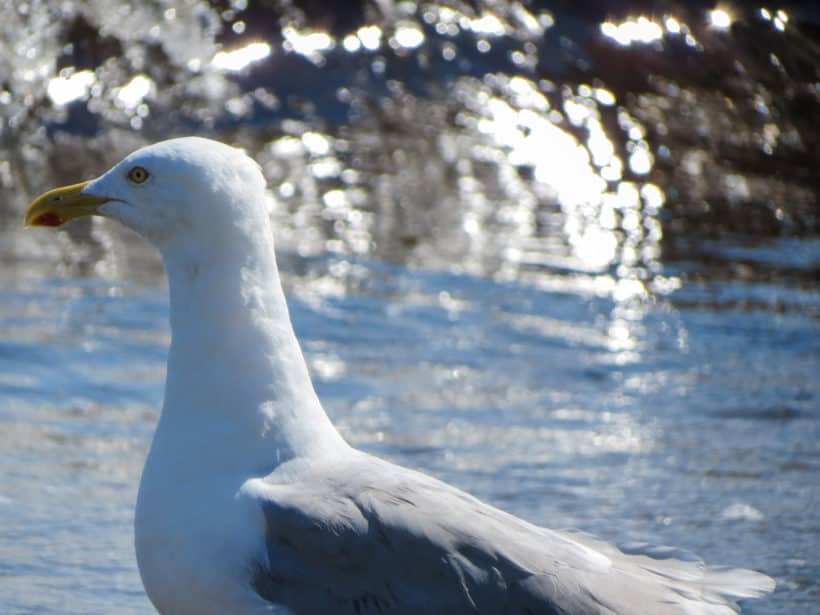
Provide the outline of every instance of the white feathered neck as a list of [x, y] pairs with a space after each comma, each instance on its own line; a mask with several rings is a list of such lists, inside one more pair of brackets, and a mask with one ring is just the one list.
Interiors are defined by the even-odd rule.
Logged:
[[[291, 322], [278, 271], [269, 219], [262, 203], [247, 204], [228, 228], [214, 229], [209, 241], [173, 241], [160, 246], [169, 281], [172, 340], [169, 355], [164, 406], [153, 447], [161, 448], [166, 437], [174, 439], [174, 447], [201, 449], [215, 455], [220, 450], [232, 451], [233, 458], [218, 462], [247, 470], [268, 467], [298, 456], [327, 455], [345, 444], [319, 403]], [[255, 190], [245, 197], [262, 198]], [[233, 440], [233, 446], [225, 446], [227, 440]]]

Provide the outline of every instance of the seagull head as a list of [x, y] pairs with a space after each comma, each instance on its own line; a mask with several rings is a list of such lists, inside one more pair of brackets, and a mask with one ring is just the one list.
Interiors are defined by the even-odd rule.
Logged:
[[185, 137], [165, 141], [139, 149], [96, 179], [50, 190], [37, 198], [29, 206], [25, 219], [28, 226], [59, 226], [75, 218], [92, 215], [98, 215], [114, 219], [135, 231], [162, 249], [171, 243], [179, 243], [189, 239], [199, 241], [220, 242], [232, 239], [235, 231], [245, 231], [256, 223], [267, 225], [265, 182], [258, 165], [241, 150], [212, 140], [196, 137]]

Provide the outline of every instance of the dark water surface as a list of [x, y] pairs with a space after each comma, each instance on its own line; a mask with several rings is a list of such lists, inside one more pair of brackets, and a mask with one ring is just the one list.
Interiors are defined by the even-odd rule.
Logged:
[[336, 3], [133, 2], [6, 3], [0, 37], [0, 289], [0, 613], [149, 613], [134, 561], [132, 526], [137, 483], [161, 403], [168, 333], [165, 283], [158, 259], [140, 240], [103, 220], [80, 221], [59, 232], [20, 229], [25, 202], [47, 188], [95, 176], [142, 143], [182, 134], [212, 136], [244, 147], [259, 161], [270, 183], [277, 242], [295, 325], [325, 407], [351, 443], [400, 463], [422, 469], [540, 525], [579, 528], [616, 542], [645, 541], [688, 548], [709, 562], [763, 569], [779, 582], [774, 596], [748, 605], [748, 613], [785, 615], [820, 612], [820, 145], [820, 14], [795, 2], [770, 7], [692, 2], [473, 2], [351, 2], [343, 14]]

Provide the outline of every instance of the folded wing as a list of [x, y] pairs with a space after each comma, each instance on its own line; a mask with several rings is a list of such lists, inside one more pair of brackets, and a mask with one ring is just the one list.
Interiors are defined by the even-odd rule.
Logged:
[[660, 615], [727, 615], [737, 612], [735, 600], [759, 596], [773, 589], [773, 580], [753, 571], [710, 567], [673, 549], [633, 545], [625, 552], [585, 534], [546, 530], [509, 515], [435, 479], [363, 454], [331, 469], [326, 467], [283, 485], [266, 479], [254, 488], [266, 521], [266, 558], [254, 565], [252, 586], [265, 600], [290, 607], [295, 613], [382, 614], [423, 614], [500, 613], [538, 615], [581, 615], [650, 613]]

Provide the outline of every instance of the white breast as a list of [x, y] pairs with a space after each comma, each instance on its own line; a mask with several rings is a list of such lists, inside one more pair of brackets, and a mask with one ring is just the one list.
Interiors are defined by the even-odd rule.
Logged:
[[193, 465], [169, 463], [160, 459], [162, 451], [154, 447], [145, 466], [136, 509], [135, 530], [135, 545], [139, 569], [146, 592], [157, 610], [164, 615], [222, 615], [226, 613], [291, 613], [286, 609], [272, 610], [273, 606], [263, 601], [252, 589], [250, 580], [254, 565], [265, 558], [264, 517], [256, 504], [236, 495], [245, 479], [234, 474], [220, 473], [214, 468], [200, 467], [200, 472], [190, 472]]

